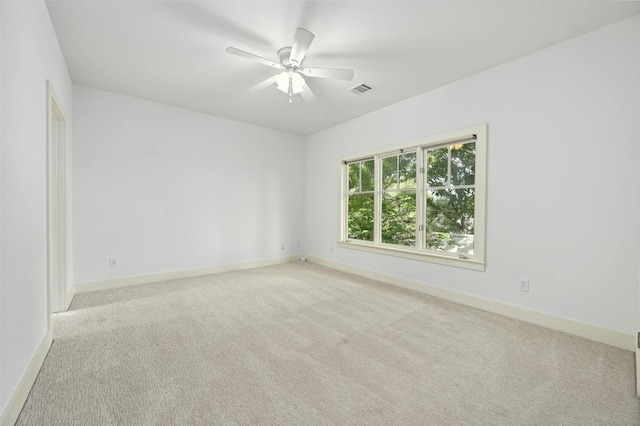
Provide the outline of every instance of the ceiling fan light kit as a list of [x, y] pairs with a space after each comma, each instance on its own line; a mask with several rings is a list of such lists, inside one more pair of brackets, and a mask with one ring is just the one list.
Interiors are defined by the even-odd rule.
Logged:
[[277, 53], [280, 60], [280, 64], [239, 49], [232, 47], [227, 48], [225, 52], [238, 56], [281, 70], [282, 72], [263, 81], [250, 89], [250, 91], [257, 91], [276, 83], [277, 89], [289, 95], [289, 103], [291, 103], [293, 94], [301, 94], [305, 102], [313, 102], [316, 98], [303, 77], [335, 79], [351, 81], [355, 71], [348, 69], [314, 68], [302, 68], [302, 63], [309, 47], [315, 36], [308, 30], [301, 28], [297, 28], [292, 46], [279, 49]]
[[289, 94], [297, 94], [303, 91], [305, 85], [305, 81], [303, 77], [297, 72], [292, 72], [284, 71], [276, 77], [277, 88], [283, 92]]

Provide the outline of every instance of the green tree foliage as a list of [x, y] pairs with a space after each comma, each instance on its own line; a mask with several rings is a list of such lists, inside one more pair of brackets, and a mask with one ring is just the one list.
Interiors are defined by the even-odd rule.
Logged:
[[408, 246], [415, 246], [416, 226], [416, 196], [415, 192], [407, 192], [385, 193], [382, 200], [382, 242], [386, 243], [403, 245]]
[[374, 196], [372, 192], [371, 194], [353, 194], [349, 198], [348, 238], [355, 239], [367, 241], [373, 241], [374, 237]]

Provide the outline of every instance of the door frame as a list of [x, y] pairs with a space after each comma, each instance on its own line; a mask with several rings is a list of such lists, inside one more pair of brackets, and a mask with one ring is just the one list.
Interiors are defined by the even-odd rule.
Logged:
[[53, 313], [67, 310], [67, 303], [66, 296], [69, 273], [70, 247], [68, 240], [70, 225], [69, 190], [69, 153], [67, 117], [58, 98], [51, 82], [47, 80], [46, 84], [47, 98], [47, 148], [46, 152], [47, 182], [47, 261], [48, 329], [51, 325], [51, 317]]

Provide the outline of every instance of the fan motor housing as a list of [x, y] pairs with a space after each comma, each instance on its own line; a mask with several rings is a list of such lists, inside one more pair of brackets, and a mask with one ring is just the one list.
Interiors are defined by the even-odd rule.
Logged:
[[290, 56], [292, 49], [291, 45], [288, 47], [284, 47], [278, 50], [277, 54], [278, 54], [280, 61], [281, 65], [286, 68], [290, 67], [293, 65], [290, 60]]

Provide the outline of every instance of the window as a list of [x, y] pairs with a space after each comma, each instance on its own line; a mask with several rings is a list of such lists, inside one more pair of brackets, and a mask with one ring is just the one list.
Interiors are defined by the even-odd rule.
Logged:
[[348, 238], [356, 240], [373, 241], [374, 233], [374, 162], [372, 158], [371, 160], [359, 161], [349, 163], [348, 170], [349, 187], [348, 196], [349, 221], [348, 222]]
[[484, 244], [486, 136], [488, 126], [482, 125], [407, 143], [343, 160], [342, 226], [339, 244], [344, 247], [378, 252], [478, 270], [484, 270]]
[[425, 244], [426, 248], [431, 250], [469, 255], [474, 254], [475, 184], [475, 142], [467, 142], [434, 149], [425, 149], [425, 160], [426, 168], [424, 189], [425, 193], [423, 198], [426, 202], [426, 237]]
[[382, 176], [381, 199], [382, 206], [381, 217], [381, 239], [382, 243], [416, 247], [416, 229], [415, 225], [416, 215], [416, 151], [408, 154], [400, 154], [381, 158], [382, 168]]

